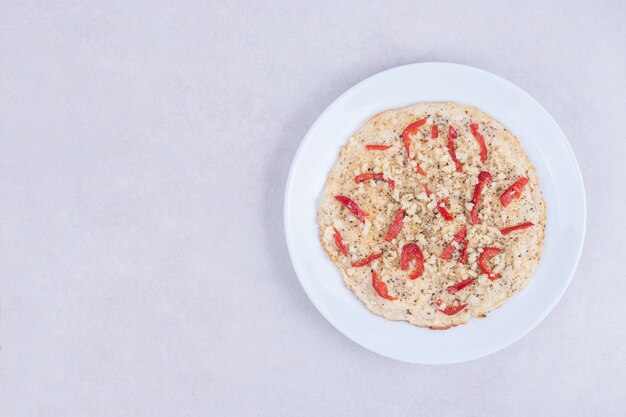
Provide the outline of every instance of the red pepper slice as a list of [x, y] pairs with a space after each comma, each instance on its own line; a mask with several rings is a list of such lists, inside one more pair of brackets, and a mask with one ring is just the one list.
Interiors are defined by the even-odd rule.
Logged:
[[447, 287], [447, 292], [450, 294], [454, 294], [464, 288], [471, 284], [474, 280], [474, 279], [470, 277], [455, 284], [451, 286]]
[[486, 171], [481, 171], [478, 177], [478, 183], [476, 184], [472, 201], [473, 205], [471, 212], [471, 219], [474, 224], [479, 224], [483, 221], [478, 217], [478, 207], [482, 191], [485, 183], [492, 180], [492, 177], [490, 173]]
[[502, 249], [493, 247], [484, 247], [483, 252], [479, 255], [477, 263], [480, 269], [483, 273], [487, 274], [490, 280], [496, 280], [500, 278], [500, 274], [492, 273], [491, 269], [486, 263], [486, 261], [494, 257], [503, 251]]
[[450, 259], [451, 255], [457, 250], [454, 246], [454, 243], [460, 244], [465, 238], [467, 229], [465, 224], [454, 236], [450, 242], [444, 249], [440, 257], [443, 259]]
[[354, 201], [347, 197], [339, 195], [334, 197], [338, 201], [355, 215], [360, 222], [365, 223], [365, 218], [368, 214], [359, 207]]
[[438, 136], [439, 134], [437, 125], [433, 124], [431, 127], [431, 138], [434, 139], [438, 138]]
[[416, 134], [420, 127], [426, 123], [426, 119], [420, 119], [410, 124], [406, 127], [401, 135], [409, 158], [411, 157], [410, 150], [410, 143], [411, 141], [410, 136]]
[[526, 229], [535, 225], [531, 222], [525, 222], [520, 224], [503, 228], [504, 229], [500, 229], [502, 235], [506, 235], [514, 231]]
[[390, 296], [388, 293], [388, 289], [386, 283], [381, 280], [376, 272], [372, 269], [372, 281], [373, 287], [376, 293], [383, 298], [390, 300], [397, 300], [397, 297]]
[[471, 123], [470, 126], [471, 131], [479, 145], [480, 149], [480, 154], [481, 162], [484, 163], [488, 155], [488, 153], [486, 145], [484, 138], [478, 131], [479, 127], [476, 123]]
[[389, 186], [392, 190], [395, 188], [395, 182], [390, 179], [386, 179], [385, 181], [383, 174], [381, 173], [365, 173], [357, 175], [354, 179], [355, 183], [358, 183], [370, 180], [382, 180], [387, 182]]
[[461, 251], [461, 254], [459, 258], [459, 263], [463, 264], [467, 264], [467, 259], [468, 255], [467, 254], [468, 242], [466, 239], [465, 241]]
[[500, 196], [500, 200], [503, 206], [507, 206], [513, 199], [521, 197], [521, 193], [523, 188], [529, 181], [527, 177], [523, 177], [518, 180], [512, 185]]
[[453, 220], [453, 217], [445, 207], [440, 207], [442, 206], [440, 205], [444, 203], [439, 203], [437, 204], [437, 208], [439, 212], [446, 221], [450, 221]]
[[[442, 202], [443, 201], [437, 201], [437, 206], [436, 204], [437, 209], [442, 216], [446, 221], [450, 221], [453, 220], [453, 216], [450, 213], [446, 208], [441, 206]], [[424, 184], [424, 189], [428, 197], [429, 196], [431, 195], [431, 192], [429, 188], [425, 185]]]
[[[420, 127], [421, 127], [426, 123], [426, 119], [420, 119], [408, 125], [404, 130], [401, 136], [402, 136], [403, 142], [409, 158], [411, 158], [410, 147], [411, 140], [410, 136], [416, 134]], [[419, 174], [426, 176], [425, 172], [418, 164], [416, 169]]]
[[341, 236], [339, 231], [335, 228], [334, 229], [334, 237], [335, 243], [337, 247], [344, 256], [348, 256], [347, 250], [344, 244]]
[[468, 304], [466, 303], [460, 304], [456, 306], [446, 306], [445, 308], [441, 309], [441, 305], [443, 304], [441, 300], [437, 300], [437, 306], [439, 311], [446, 315], [452, 315], [456, 314], [466, 308]]
[[383, 180], [383, 174], [381, 173], [364, 173], [357, 175], [354, 179], [355, 183], [358, 183], [373, 179], [378, 180]]
[[408, 243], [403, 246], [401, 254], [401, 269], [405, 271], [409, 269], [410, 263], [414, 259], [416, 263], [416, 269], [410, 273], [409, 278], [414, 279], [419, 278], [422, 274], [424, 270], [424, 257], [422, 252], [418, 246], [414, 243]]
[[390, 148], [392, 146], [390, 145], [386, 145], [370, 144], [366, 144], [365, 146], [367, 150], [386, 150]]
[[405, 211], [401, 209], [397, 213], [393, 221], [388, 230], [388, 232], [385, 238], [386, 242], [391, 242], [395, 238], [396, 238], [402, 228], [404, 222], [403, 220], [405, 216]]
[[462, 172], [462, 165], [458, 160], [456, 157], [455, 151], [454, 142], [458, 134], [454, 128], [450, 125], [449, 128], [449, 136], [447, 145], [451, 158], [455, 164], [457, 173], [458, 172]]
[[382, 253], [376, 253], [378, 254], [373, 254], [365, 258], [358, 261], [352, 263], [352, 267], [362, 267], [368, 265], [375, 260], [380, 258], [382, 257]]

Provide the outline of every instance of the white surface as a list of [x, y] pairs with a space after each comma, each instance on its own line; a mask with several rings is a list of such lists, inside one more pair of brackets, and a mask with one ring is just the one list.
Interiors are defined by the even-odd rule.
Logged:
[[[320, 312], [340, 331], [357, 343], [384, 356], [413, 363], [428, 364], [445, 364], [462, 362], [485, 356], [506, 347], [530, 331], [546, 316], [563, 294], [571, 279], [581, 254], [586, 222], [585, 193], [579, 169], [569, 144], [560, 129], [542, 107], [526, 93], [509, 82], [485, 71], [463, 65], [444, 63], [423, 63], [397, 67], [375, 75], [355, 85], [333, 102], [319, 117], [307, 133], [297, 152], [288, 177], [285, 198], [285, 220], [286, 240], [294, 268], [306, 292]], [[385, 110], [399, 108], [422, 101], [452, 101], [476, 106], [494, 117], [514, 132], [536, 167], [545, 201], [548, 207], [545, 245], [540, 265], [524, 290], [484, 320], [472, 320], [466, 325], [443, 332], [420, 329], [403, 322], [393, 322], [374, 315], [345, 287], [340, 273], [320, 245], [319, 227], [316, 221], [320, 195], [341, 148], [346, 145], [348, 138], [370, 118]]]
[[[326, 2], [296, 3], [180, 1], [37, 2], [26, 0], [0, 4], [0, 415], [4, 416], [349, 416], [411, 415], [464, 416], [624, 416], [626, 328], [622, 308], [626, 291], [623, 232], [626, 228], [624, 183], [626, 62], [626, 4], [617, 1], [493, 2]], [[409, 366], [369, 352], [342, 336], [318, 313], [301, 288], [287, 256], [282, 224], [282, 199], [288, 168], [299, 142], [320, 112], [351, 85], [386, 68], [419, 61], [453, 61], [480, 67], [511, 80], [536, 98], [555, 118], [571, 142], [583, 171], [588, 199], [588, 232], [580, 266], [564, 297], [542, 323], [516, 344], [484, 359], [453, 366]]]

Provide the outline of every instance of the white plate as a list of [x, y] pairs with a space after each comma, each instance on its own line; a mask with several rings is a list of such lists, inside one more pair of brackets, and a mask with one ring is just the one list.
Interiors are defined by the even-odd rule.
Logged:
[[[476, 68], [451, 63], [420, 63], [394, 68], [375, 75], [357, 84], [334, 101], [319, 117], [305, 136], [294, 158], [286, 186], [284, 213], [285, 232], [290, 255], [296, 272], [309, 298], [328, 321], [351, 340], [370, 350], [393, 359], [420, 364], [439, 364], [463, 362], [491, 354], [513, 343], [531, 330], [551, 311], [566, 289], [574, 273], [581, 254], [586, 226], [586, 204], [582, 176], [572, 150], [562, 131], [544, 108], [520, 88], [497, 76]], [[445, 331], [436, 331], [414, 327], [404, 322], [393, 322], [372, 314], [344, 285], [339, 271], [326, 255], [320, 243], [316, 215], [321, 194], [328, 174], [337, 159], [340, 148], [347, 143], [348, 138], [372, 116], [384, 110], [402, 107], [422, 101], [453, 101], [478, 107], [500, 121], [519, 137], [522, 145], [537, 169], [543, 195], [547, 203], [547, 221], [545, 247], [540, 264], [525, 289], [483, 319], [471, 319], [468, 324]]]

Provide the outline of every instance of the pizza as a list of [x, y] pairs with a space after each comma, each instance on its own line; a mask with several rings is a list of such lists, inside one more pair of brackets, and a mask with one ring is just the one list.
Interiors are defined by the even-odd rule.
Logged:
[[450, 102], [427, 102], [382, 112], [371, 118], [349, 140], [329, 174], [321, 200], [318, 215], [321, 242], [326, 252], [342, 273], [345, 285], [373, 313], [391, 320], [403, 320], [420, 327], [444, 329], [467, 323], [470, 317], [484, 317], [524, 287], [539, 263], [543, 247], [546, 211], [535, 169], [516, 137], [502, 124], [477, 108]]

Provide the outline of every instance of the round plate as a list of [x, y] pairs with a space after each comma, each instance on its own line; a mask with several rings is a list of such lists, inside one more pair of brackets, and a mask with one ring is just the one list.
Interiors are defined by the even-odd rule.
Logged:
[[[294, 158], [286, 186], [284, 216], [286, 238], [293, 265], [303, 287], [315, 306], [332, 325], [353, 341], [370, 350], [393, 359], [420, 364], [441, 364], [463, 362], [491, 354], [513, 343], [531, 330], [551, 311], [566, 289], [574, 273], [581, 254], [586, 226], [586, 204], [582, 177], [575, 156], [564, 134], [546, 110], [524, 91], [507, 81], [486, 71], [462, 65], [446, 63], [421, 63], [394, 68], [375, 75], [357, 84], [334, 101], [319, 117], [305, 136]], [[322, 249], [316, 220], [320, 198], [329, 172], [337, 160], [340, 148], [346, 144], [350, 136], [371, 117], [384, 110], [403, 107], [423, 101], [451, 101], [475, 106], [493, 116], [517, 135], [536, 169], [547, 208], [545, 247], [540, 264], [525, 288], [483, 319], [472, 318], [468, 324], [443, 331], [436, 331], [415, 327], [404, 322], [393, 322], [373, 314], [345, 287], [340, 272]]]

